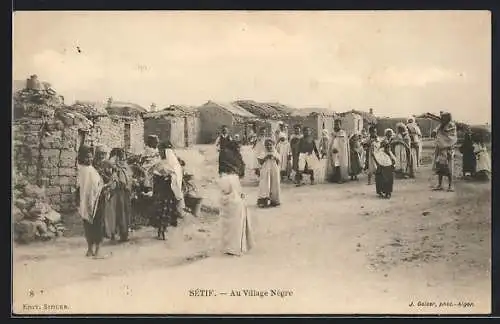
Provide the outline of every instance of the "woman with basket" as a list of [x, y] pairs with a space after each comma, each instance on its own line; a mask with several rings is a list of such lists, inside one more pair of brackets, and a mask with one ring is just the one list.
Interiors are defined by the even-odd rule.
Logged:
[[379, 149], [374, 149], [372, 153], [374, 161], [376, 165], [375, 177], [376, 191], [377, 195], [381, 198], [390, 199], [392, 195], [393, 190], [394, 176], [394, 167], [396, 162], [396, 158], [391, 150], [391, 140], [393, 132], [392, 129], [387, 129], [385, 132], [386, 137], [381, 143]]

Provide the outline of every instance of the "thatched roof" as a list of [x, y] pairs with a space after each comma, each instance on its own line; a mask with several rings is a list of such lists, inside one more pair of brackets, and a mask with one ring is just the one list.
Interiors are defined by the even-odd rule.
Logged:
[[171, 117], [197, 116], [198, 112], [195, 107], [193, 107], [182, 105], [171, 105], [159, 111], [157, 111], [144, 113], [143, 118], [147, 119], [148, 118]]
[[112, 101], [111, 103], [107, 104], [106, 109], [107, 112], [111, 115], [131, 116], [134, 117], [141, 115], [147, 112], [147, 109], [137, 104], [128, 102], [116, 101]]
[[234, 116], [248, 118], [257, 118], [257, 116], [249, 112], [238, 105], [231, 103], [220, 102], [208, 101], [208, 102], [201, 106], [200, 108], [211, 107], [219, 107], [225, 110]]
[[239, 100], [232, 103], [237, 105], [256, 116], [260, 118], [269, 119], [281, 119], [287, 117], [293, 110], [293, 109], [280, 104], [266, 103], [257, 102], [252, 100]]
[[294, 109], [296, 110], [291, 114], [294, 116], [302, 116], [319, 115], [334, 116], [335, 114], [336, 113], [332, 110], [327, 108], [302, 108], [298, 109]]

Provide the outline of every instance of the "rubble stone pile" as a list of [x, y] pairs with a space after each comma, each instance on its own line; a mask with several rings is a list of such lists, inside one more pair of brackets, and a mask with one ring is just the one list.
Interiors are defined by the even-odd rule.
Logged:
[[[14, 167], [27, 183], [44, 189], [43, 203], [47, 205], [56, 212], [70, 215], [76, 209], [74, 193], [77, 181], [77, 149], [80, 143], [82, 131], [84, 132], [92, 127], [93, 123], [82, 114], [66, 106], [60, 101], [55, 100], [58, 96], [56, 92], [45, 92], [32, 85], [17, 92], [14, 98], [14, 108], [18, 113], [14, 120], [13, 127], [13, 153]], [[63, 219], [67, 227], [78, 220]], [[34, 224], [23, 222], [24, 226], [28, 228]], [[18, 218], [26, 212], [20, 213], [16, 210]], [[39, 215], [52, 215], [48, 211]], [[45, 97], [47, 93], [51, 94], [50, 98]], [[86, 134], [88, 138], [93, 134]], [[26, 232], [33, 233], [32, 229]], [[40, 207], [42, 211], [47, 209]]]
[[14, 240], [19, 243], [28, 243], [39, 240], [45, 241], [54, 239], [63, 235], [65, 229], [62, 223], [60, 214], [49, 206], [45, 189], [35, 185], [30, 184], [21, 174], [17, 174], [14, 178], [13, 196], [12, 219], [14, 227]]

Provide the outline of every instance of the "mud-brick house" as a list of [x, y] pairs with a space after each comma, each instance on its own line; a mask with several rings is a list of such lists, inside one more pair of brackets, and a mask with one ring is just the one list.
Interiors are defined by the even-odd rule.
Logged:
[[150, 135], [157, 135], [161, 141], [169, 141], [176, 147], [189, 147], [200, 142], [200, 123], [199, 112], [196, 108], [192, 107], [177, 105], [172, 105], [164, 109], [146, 113], [143, 115], [144, 123], [144, 140]]
[[323, 129], [327, 129], [330, 134], [333, 130], [333, 124], [335, 117], [335, 113], [329, 109], [323, 108], [304, 108], [302, 109], [298, 109], [293, 113], [287, 117], [286, 122], [290, 130], [293, 130], [294, 125], [302, 125], [302, 127], [310, 127], [315, 139], [319, 139], [321, 135]]
[[232, 103], [242, 108], [256, 116], [258, 118], [252, 126], [252, 127], [255, 132], [262, 127], [266, 127], [268, 134], [275, 134], [279, 128], [279, 124], [287, 119], [291, 114], [294, 110], [291, 108], [281, 104], [277, 103], [264, 103], [258, 102], [251, 100], [239, 100]]
[[141, 153], [144, 149], [144, 124], [142, 116], [147, 110], [133, 103], [118, 102], [108, 103], [81, 101], [77, 101], [70, 108], [75, 111], [79, 112], [92, 121], [94, 127], [90, 130], [94, 133], [90, 136], [86, 133], [82, 132], [81, 136], [83, 142], [92, 145], [99, 143], [104, 144], [111, 148], [120, 147], [132, 153]]
[[200, 121], [200, 143], [204, 144], [213, 143], [216, 139], [222, 126], [226, 125], [232, 134], [239, 134], [243, 137], [246, 137], [252, 126], [258, 119], [258, 117], [233, 103], [228, 103], [209, 101], [198, 108]]
[[350, 111], [349, 111], [338, 114], [339, 118], [342, 122], [342, 128], [347, 132], [348, 136], [350, 136], [354, 134], [361, 134], [362, 131], [364, 127], [364, 121], [363, 117], [359, 114], [352, 110]]
[[377, 126], [378, 122], [378, 118], [376, 117], [374, 113], [373, 108], [370, 108], [368, 112], [360, 110], [354, 109], [351, 110], [351, 112], [360, 115], [363, 119], [363, 128], [367, 130], [371, 126]]

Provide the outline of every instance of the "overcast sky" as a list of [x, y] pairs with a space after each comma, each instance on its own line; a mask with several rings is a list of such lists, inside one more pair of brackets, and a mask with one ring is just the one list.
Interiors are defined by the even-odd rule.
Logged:
[[404, 117], [424, 112], [450, 111], [456, 119], [476, 123], [491, 122], [491, 29], [489, 11], [303, 12], [137, 12], [19, 12], [14, 15], [13, 58], [13, 78], [23, 80], [33, 73], [48, 82], [70, 102], [76, 99], [89, 100], [104, 100], [111, 95], [115, 100], [135, 102], [148, 108], [153, 101], [160, 107], [175, 104], [200, 105], [209, 100], [230, 101], [240, 99], [282, 103], [295, 107], [322, 107], [342, 111], [352, 108], [366, 110], [373, 108], [376, 115]]

